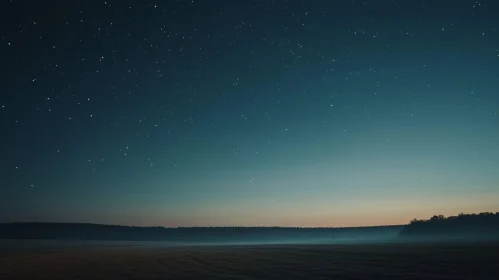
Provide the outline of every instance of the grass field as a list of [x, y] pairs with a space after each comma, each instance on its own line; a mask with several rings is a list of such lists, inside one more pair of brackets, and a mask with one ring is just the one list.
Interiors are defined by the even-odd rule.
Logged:
[[409, 244], [301, 245], [229, 246], [165, 247], [139, 247], [117, 246], [110, 248], [64, 248], [55, 250], [21, 251], [7, 251], [0, 253], [0, 279], [197, 279], [372, 279], [499, 279], [499, 243], [456, 244]]

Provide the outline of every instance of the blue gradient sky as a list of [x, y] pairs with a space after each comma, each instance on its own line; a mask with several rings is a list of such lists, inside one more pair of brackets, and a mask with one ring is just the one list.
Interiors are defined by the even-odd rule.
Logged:
[[188, 226], [223, 225], [339, 226], [397, 224], [437, 214], [449, 215], [464, 212], [499, 211], [499, 22], [496, 18], [499, 6], [495, 1], [313, 1], [192, 1], [56, 1], [25, 9], [23, 0], [1, 3], [0, 64], [10, 67], [1, 78], [0, 113], [0, 221], [59, 221], [138, 225]]

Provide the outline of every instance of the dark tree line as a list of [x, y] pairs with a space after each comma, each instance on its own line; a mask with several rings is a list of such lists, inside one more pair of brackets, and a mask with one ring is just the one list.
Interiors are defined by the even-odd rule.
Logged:
[[484, 237], [489, 238], [499, 238], [499, 212], [495, 213], [489, 212], [485, 212], [477, 214], [461, 214], [454, 216], [445, 217], [442, 215], [436, 215], [427, 220], [421, 219], [423, 220], [414, 219], [405, 227], [400, 231], [400, 236], [405, 237], [431, 236], [440, 237], [455, 237], [480, 238]]
[[348, 238], [391, 237], [395, 237], [403, 226], [390, 226], [343, 228], [309, 228], [287, 227], [181, 227], [177, 228], [121, 226], [94, 224], [70, 223], [8, 223], [0, 225], [0, 239], [54, 239], [77, 240], [112, 240], [191, 242], [245, 242], [284, 241], [322, 239], [330, 240], [331, 236]]
[[175, 228], [122, 226], [78, 223], [8, 223], [0, 224], [0, 239], [52, 239], [75, 240], [112, 240], [145, 241], [194, 242], [256, 242], [321, 240], [334, 238], [334, 240], [360, 239], [367, 240], [394, 238], [398, 236], [403, 238], [407, 237], [412, 238], [438, 237], [443, 238], [452, 237], [475, 238], [499, 238], [499, 212], [495, 213], [486, 212], [477, 214], [462, 214], [446, 217], [442, 215], [436, 215], [426, 220], [415, 219], [405, 226], [400, 225], [367, 227], [319, 228], [283, 227], [182, 227]]

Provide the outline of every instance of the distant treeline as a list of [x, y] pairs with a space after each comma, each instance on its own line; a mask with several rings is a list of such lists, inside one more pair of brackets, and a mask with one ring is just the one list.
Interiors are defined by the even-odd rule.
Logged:
[[455, 237], [464, 238], [499, 238], [499, 213], [486, 212], [477, 214], [460, 214], [456, 216], [445, 217], [441, 215], [434, 216], [427, 220], [414, 219], [407, 225], [372, 226], [368, 227], [318, 228], [283, 227], [180, 227], [176, 228], [124, 226], [80, 223], [6, 223], [0, 224], [0, 239], [44, 239], [138, 241], [198, 242], [299, 242], [347, 241], [364, 240], [384, 240], [398, 238], [451, 238]]
[[421, 220], [415, 219], [402, 229], [399, 235], [402, 237], [449, 237], [478, 238], [499, 238], [499, 213], [484, 212], [477, 214], [464, 214], [462, 213], [456, 216], [445, 217], [442, 215], [436, 215], [427, 220]]
[[181, 227], [177, 228], [124, 226], [76, 223], [5, 223], [0, 225], [0, 239], [53, 239], [76, 240], [112, 240], [190, 242], [266, 242], [279, 241], [283, 242], [323, 240], [372, 239], [395, 238], [403, 226], [385, 226], [342, 228], [310, 228], [288, 227]]

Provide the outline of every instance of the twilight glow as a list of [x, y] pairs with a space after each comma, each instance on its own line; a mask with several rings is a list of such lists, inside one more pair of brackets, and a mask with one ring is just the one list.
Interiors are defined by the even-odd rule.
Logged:
[[191, 1], [68, 1], [54, 9], [40, 2], [26, 10], [22, 1], [5, 1], [1, 5], [0, 63], [6, 69], [1, 77], [0, 112], [0, 221], [55, 221], [139, 225], [184, 226], [225, 225], [342, 226], [400, 224], [437, 214], [451, 215], [461, 212], [499, 211], [499, 82], [499, 23], [496, 19], [499, 3], [476, 6], [474, 1], [391, 1]]

